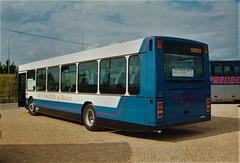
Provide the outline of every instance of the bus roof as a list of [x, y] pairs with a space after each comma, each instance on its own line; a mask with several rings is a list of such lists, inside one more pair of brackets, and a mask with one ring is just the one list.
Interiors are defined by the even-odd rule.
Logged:
[[108, 57], [114, 57], [124, 55], [136, 54], [139, 53], [140, 48], [144, 38], [143, 39], [133, 40], [135, 41], [130, 41], [122, 43], [118, 43], [116, 44], [98, 48], [74, 53], [56, 57], [51, 58], [33, 62], [21, 65], [19, 65], [19, 72], [24, 71], [35, 69], [60, 65], [63, 65], [73, 63], [77, 63], [82, 61], [86, 61], [95, 60]]

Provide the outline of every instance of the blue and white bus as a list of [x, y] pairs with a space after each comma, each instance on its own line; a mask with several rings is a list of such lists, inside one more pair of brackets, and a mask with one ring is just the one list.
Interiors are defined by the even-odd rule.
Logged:
[[94, 131], [101, 127], [122, 130], [159, 130], [166, 127], [190, 123], [206, 121], [211, 119], [209, 58], [208, 45], [204, 43], [191, 40], [169, 37], [152, 36], [137, 40], [117, 44], [58, 57], [47, 59], [26, 64], [19, 66], [19, 106], [25, 106], [31, 115], [45, 114], [73, 120], [82, 122], [88, 130]]

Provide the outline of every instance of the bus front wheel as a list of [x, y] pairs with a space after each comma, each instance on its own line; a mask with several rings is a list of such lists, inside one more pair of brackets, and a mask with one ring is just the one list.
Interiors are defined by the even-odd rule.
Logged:
[[83, 121], [84, 125], [87, 129], [91, 131], [95, 131], [99, 129], [99, 127], [97, 125], [97, 116], [95, 107], [91, 104], [89, 104], [84, 108], [83, 115]]
[[33, 99], [30, 99], [29, 102], [28, 109], [30, 114], [34, 116], [38, 115], [38, 112], [36, 110], [35, 104]]

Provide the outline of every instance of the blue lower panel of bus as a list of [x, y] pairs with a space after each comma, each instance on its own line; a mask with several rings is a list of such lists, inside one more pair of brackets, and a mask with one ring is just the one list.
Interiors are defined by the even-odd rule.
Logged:
[[[99, 106], [93, 104], [95, 108], [97, 113], [97, 117], [103, 121], [108, 120], [113, 122], [114, 121], [121, 121], [124, 123], [130, 123], [142, 125], [145, 125], [144, 110], [144, 102], [143, 98], [121, 97], [121, 98], [118, 104], [117, 108], [115, 108]], [[82, 108], [83, 104], [79, 104], [64, 102], [51, 101], [47, 100], [35, 99], [34, 98], [35, 106], [39, 108], [39, 112], [45, 114], [49, 114], [55, 116], [57, 116], [63, 118], [67, 118], [73, 120], [81, 121]], [[25, 100], [28, 101], [28, 99]]]
[[97, 116], [102, 118], [114, 120], [122, 121], [130, 123], [142, 124], [143, 126], [145, 123], [145, 119], [144, 114], [145, 116], [144, 105], [144, 99], [139, 97], [140, 98], [128, 97], [121, 97], [121, 98], [118, 104], [117, 108], [112, 108], [96, 106], [95, 107], [97, 111]]

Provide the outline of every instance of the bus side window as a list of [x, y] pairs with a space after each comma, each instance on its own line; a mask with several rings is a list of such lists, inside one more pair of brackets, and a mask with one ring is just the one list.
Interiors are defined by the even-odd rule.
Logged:
[[224, 76], [231, 76], [233, 74], [231, 73], [232, 71], [231, 72], [232, 67], [233, 66], [228, 65], [224, 65]]
[[51, 67], [49, 68], [48, 69], [48, 73], [47, 86], [47, 90], [49, 91], [58, 92], [59, 90], [59, 67]]
[[129, 59], [129, 86], [128, 91], [129, 89], [129, 94], [135, 95], [140, 93], [140, 78], [141, 74], [140, 76], [141, 68], [141, 61], [139, 56], [138, 55], [136, 56], [131, 56]]
[[62, 66], [61, 71], [61, 91], [64, 92], [75, 92], [76, 90], [76, 66], [75, 64], [73, 65], [66, 65]]
[[125, 57], [122, 57], [120, 58], [106, 59], [101, 61], [100, 66], [100, 91], [101, 93], [120, 94], [124, 94], [126, 91], [126, 61]]
[[46, 69], [38, 69], [37, 72], [37, 80], [36, 85], [37, 83], [36, 87], [37, 91], [45, 91], [46, 89]]
[[238, 76], [239, 74], [240, 76], [240, 65], [235, 65], [234, 68], [234, 75]]
[[35, 79], [35, 70], [31, 70], [27, 72], [27, 90], [30, 91], [35, 91], [36, 82]]
[[97, 61], [93, 61], [91, 62], [81, 63], [79, 64], [78, 79], [78, 92], [96, 93], [97, 93], [97, 87], [98, 69], [98, 65]]
[[153, 40], [150, 40], [149, 43], [149, 51], [152, 51], [153, 49]]
[[222, 75], [222, 70], [221, 65], [214, 65], [214, 68], [213, 75], [217, 75], [216, 76]]

